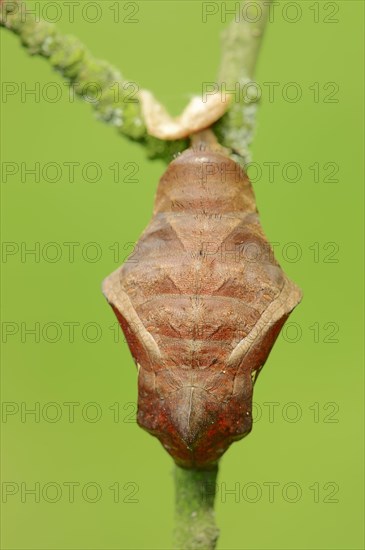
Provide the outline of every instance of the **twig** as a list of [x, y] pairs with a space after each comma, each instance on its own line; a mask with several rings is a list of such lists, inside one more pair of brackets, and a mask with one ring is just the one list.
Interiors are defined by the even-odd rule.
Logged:
[[233, 100], [228, 111], [213, 127], [222, 144], [238, 154], [238, 159], [248, 163], [250, 159], [249, 147], [253, 140], [256, 120], [257, 105], [261, 95], [258, 86], [253, 80], [259, 52], [268, 18], [272, 0], [257, 0], [253, 2], [245, 1], [241, 3], [240, 10], [236, 17], [222, 34], [222, 52], [220, 69], [218, 75], [218, 80], [222, 90], [234, 90]]
[[175, 465], [174, 470], [175, 492], [175, 517], [176, 519], [174, 537], [174, 548], [177, 550], [215, 550], [219, 532], [215, 522], [214, 504], [216, 489], [216, 483], [218, 471], [218, 465], [210, 470], [201, 470], [185, 469]]
[[225, 82], [230, 86], [236, 82], [246, 78], [251, 80], [254, 76], [258, 55], [262, 42], [264, 32], [269, 14], [271, 0], [257, 0], [254, 2], [242, 2], [240, 11], [238, 15], [223, 32], [222, 37], [222, 48], [221, 63], [218, 78], [220, 82]]
[[[185, 149], [188, 145], [188, 139], [159, 139], [150, 134], [147, 128], [140, 99], [143, 95], [133, 95], [133, 87], [138, 89], [137, 85], [124, 79], [119, 71], [107, 62], [95, 59], [82, 43], [75, 37], [61, 34], [54, 24], [36, 18], [34, 14], [27, 12], [26, 5], [23, 0], [0, 0], [0, 24], [18, 35], [29, 53], [47, 58], [53, 67], [61, 73], [63, 77], [69, 81], [74, 92], [93, 106], [99, 118], [117, 128], [119, 133], [144, 145], [150, 158], [163, 158], [169, 162], [174, 154]], [[270, 0], [259, 0], [255, 2], [243, 2], [239, 14], [238, 23], [234, 20], [223, 33], [221, 67], [219, 73], [220, 94], [224, 95], [222, 87], [228, 90], [236, 89], [232, 103], [224, 101], [228, 110], [213, 127], [221, 143], [236, 153], [245, 161], [249, 160], [248, 148], [252, 140], [255, 121], [257, 98], [254, 86], [248, 87], [254, 71], [270, 6]], [[217, 108], [217, 101], [211, 102], [206, 101], [207, 119], [214, 120], [214, 115], [210, 111], [216, 109], [218, 118], [225, 111]]]
[[24, 0], [0, 0], [0, 24], [19, 36], [23, 45], [31, 55], [38, 55], [48, 59], [52, 66], [69, 82], [74, 93], [92, 105], [98, 118], [117, 128], [118, 132], [124, 136], [143, 144], [150, 158], [163, 158], [169, 162], [174, 154], [185, 149], [188, 144], [187, 140], [166, 141], [158, 139], [148, 134], [142, 114], [140, 101], [134, 92], [139, 87], [134, 83], [127, 81], [115, 67], [104, 61], [96, 59], [77, 38], [69, 35], [64, 35], [59, 32], [54, 24], [45, 21], [28, 12]]

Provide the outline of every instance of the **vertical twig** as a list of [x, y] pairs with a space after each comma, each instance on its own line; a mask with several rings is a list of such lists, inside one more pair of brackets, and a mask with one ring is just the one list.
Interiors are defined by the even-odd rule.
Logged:
[[174, 548], [177, 550], [215, 550], [219, 534], [219, 530], [216, 525], [214, 507], [218, 469], [218, 465], [208, 470], [203, 470], [185, 469], [175, 465], [174, 470], [175, 494], [175, 519]]
[[220, 70], [218, 75], [219, 81], [231, 85], [236, 82], [245, 78], [252, 79], [254, 75], [257, 60], [270, 10], [272, 0], [257, 0], [254, 2], [249, 2], [245, 1], [241, 3], [241, 9], [236, 20], [235, 18], [223, 32], [222, 37], [222, 49]]
[[241, 3], [239, 12], [236, 17], [224, 31], [222, 35], [221, 62], [218, 74], [218, 81], [221, 89], [236, 90], [228, 112], [216, 123], [214, 129], [221, 143], [238, 155], [238, 161], [250, 162], [251, 157], [249, 148], [253, 140], [256, 121], [257, 105], [260, 97], [259, 88], [253, 80], [258, 57], [270, 11], [272, 0], [256, 0], [255, 2], [245, 1]]

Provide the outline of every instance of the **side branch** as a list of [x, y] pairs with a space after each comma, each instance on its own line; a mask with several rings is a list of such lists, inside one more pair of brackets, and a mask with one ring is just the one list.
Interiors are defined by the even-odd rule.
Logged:
[[[188, 145], [187, 136], [212, 125], [222, 145], [230, 149], [244, 162], [249, 160], [249, 146], [252, 140], [258, 96], [252, 79], [270, 7], [271, 0], [243, 1], [238, 15], [223, 33], [222, 56], [217, 86], [218, 90], [215, 96], [210, 95], [206, 101], [196, 95], [179, 118], [173, 119], [149, 92], [139, 89], [137, 85], [124, 79], [119, 71], [107, 62], [95, 59], [76, 37], [61, 34], [54, 24], [38, 19], [28, 11], [23, 0], [0, 0], [0, 24], [19, 36], [23, 45], [30, 54], [47, 58], [51, 64], [69, 83], [75, 93], [92, 105], [99, 119], [117, 128], [119, 133], [144, 145], [150, 158], [163, 158], [169, 162], [173, 155], [185, 149]], [[223, 87], [228, 90], [239, 88], [233, 99], [226, 100], [223, 93]]]
[[105, 61], [95, 59], [78, 38], [60, 33], [54, 24], [36, 18], [33, 14], [28, 12], [24, 0], [0, 0], [0, 25], [8, 29], [20, 37], [22, 44], [31, 55], [38, 55], [47, 59], [54, 68], [68, 81], [74, 93], [89, 103], [94, 109], [98, 118], [117, 128], [119, 133], [146, 146], [148, 154], [151, 158], [163, 158], [169, 161], [174, 153], [181, 151], [187, 147], [187, 140], [166, 141], [158, 139], [148, 134], [142, 111], [141, 103], [135, 91], [139, 89], [135, 83], [125, 80], [117, 69]]

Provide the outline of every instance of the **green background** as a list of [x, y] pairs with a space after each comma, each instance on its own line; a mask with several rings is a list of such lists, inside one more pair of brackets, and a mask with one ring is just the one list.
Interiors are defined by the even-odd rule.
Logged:
[[[148, 162], [141, 147], [119, 137], [114, 130], [93, 119], [90, 106], [78, 100], [71, 104], [60, 78], [43, 60], [29, 57], [20, 47], [17, 38], [1, 28], [2, 80], [31, 88], [39, 82], [41, 92], [52, 81], [64, 88], [61, 100], [53, 103], [18, 94], [2, 100], [2, 162], [33, 164], [55, 162], [61, 166], [62, 176], [56, 183], [27, 176], [23, 183], [19, 173], [2, 182], [2, 240], [20, 246], [58, 242], [63, 255], [56, 263], [28, 256], [23, 262], [20, 252], [3, 259], [2, 323], [15, 322], [19, 332], [8, 337], [2, 352], [2, 400], [19, 408], [19, 412], [3, 418], [2, 497], [11, 482], [19, 491], [2, 504], [2, 548], [7, 549], [169, 549], [173, 518], [172, 462], [158, 441], [139, 429], [133, 420], [136, 395], [136, 370], [124, 340], [114, 343], [115, 319], [100, 291], [102, 279], [118, 267], [150, 219], [156, 184], [164, 168], [162, 162]], [[221, 462], [216, 518], [221, 529], [219, 549], [363, 549], [362, 418], [363, 377], [361, 364], [362, 314], [362, 238], [363, 2], [355, 1], [328, 2], [301, 2], [302, 17], [295, 24], [287, 21], [294, 13], [281, 1], [267, 30], [256, 77], [264, 88], [252, 158], [262, 167], [262, 177], [254, 184], [263, 226], [270, 240], [277, 243], [277, 257], [287, 274], [303, 289], [304, 299], [290, 318], [286, 333], [279, 337], [255, 389], [257, 419], [251, 435], [231, 447]], [[219, 32], [224, 26], [218, 13], [202, 23], [202, 2], [139, 1], [138, 23], [114, 22], [111, 8], [117, 2], [99, 2], [103, 15], [97, 25], [84, 20], [78, 6], [74, 24], [69, 21], [65, 9], [58, 27], [81, 38], [97, 56], [119, 66], [126, 77], [153, 91], [175, 115], [183, 108], [192, 93], [200, 93], [202, 81], [214, 81], [219, 59]], [[41, 331], [50, 321], [63, 328], [60, 340], [50, 344], [52, 329], [36, 343], [23, 329], [40, 322]], [[82, 177], [80, 168], [91, 161], [100, 164], [103, 176], [93, 184]], [[81, 327], [89, 323], [98, 323], [103, 335], [93, 344], [82, 338]], [[298, 102], [285, 101], [281, 93], [288, 82], [295, 82], [303, 92]], [[97, 242], [103, 254], [96, 262], [84, 259], [80, 251], [89, 242]], [[101, 488], [102, 496], [95, 504], [82, 497], [82, 488], [91, 481]], [[287, 162], [298, 162], [303, 173], [298, 182], [290, 182], [282, 170]], [[38, 482], [47, 495], [35, 503], [34, 496], [22, 494], [21, 482], [29, 488]], [[127, 161], [138, 164], [137, 183], [124, 182]], [[39, 422], [29, 415], [22, 419], [20, 411], [37, 403], [42, 408]], [[64, 242], [78, 242], [73, 263], [69, 262]], [[71, 184], [65, 162], [81, 163]], [[263, 82], [279, 82], [272, 103]], [[264, 162], [280, 162], [272, 183]], [[65, 482], [76, 482], [74, 503], [70, 503]], [[115, 183], [109, 166], [120, 162], [120, 182]], [[74, 343], [69, 341], [65, 323], [76, 322]], [[74, 422], [70, 422], [66, 402], [77, 402]], [[333, 82], [339, 87], [329, 103], [327, 82]], [[96, 411], [91, 402], [96, 402], [103, 416], [97, 422], [89, 421]], [[54, 423], [49, 420], [57, 411], [49, 402], [57, 403], [62, 417]], [[119, 483], [119, 502], [115, 502], [110, 486]], [[320, 94], [317, 103], [310, 87], [317, 82]], [[319, 182], [314, 181], [313, 163], [320, 165]], [[273, 499], [269, 497], [268, 482], [277, 483]], [[338, 174], [328, 178], [332, 162], [338, 165]], [[51, 503], [57, 487], [63, 488], [59, 501]], [[118, 242], [119, 258], [108, 248]], [[96, 493], [86, 487], [86, 498], [92, 499]], [[121, 19], [128, 13], [119, 2]], [[317, 5], [319, 22], [313, 21]], [[88, 338], [95, 338], [91, 326]]]

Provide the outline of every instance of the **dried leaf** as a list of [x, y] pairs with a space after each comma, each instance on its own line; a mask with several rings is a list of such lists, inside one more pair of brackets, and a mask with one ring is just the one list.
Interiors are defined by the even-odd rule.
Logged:
[[231, 98], [229, 94], [223, 101], [222, 94], [218, 92], [207, 96], [205, 101], [200, 97], [197, 96], [193, 97], [180, 116], [172, 118], [162, 104], [158, 102], [151, 92], [147, 90], [140, 90], [138, 95], [141, 103], [143, 118], [147, 128], [147, 133], [162, 140], [175, 140], [187, 137], [194, 133], [211, 126], [214, 123], [221, 118], [228, 108]]

